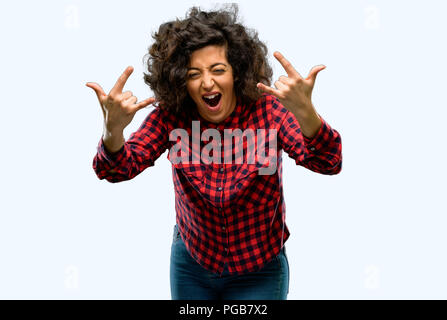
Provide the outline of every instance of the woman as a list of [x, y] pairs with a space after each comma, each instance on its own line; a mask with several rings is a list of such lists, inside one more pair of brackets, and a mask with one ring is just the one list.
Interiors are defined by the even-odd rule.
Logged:
[[[289, 76], [282, 76], [270, 87], [272, 71], [267, 61], [267, 48], [258, 38], [256, 32], [246, 28], [237, 22], [237, 5], [227, 10], [205, 12], [193, 6], [184, 19], [164, 23], [153, 36], [155, 41], [149, 49], [148, 73], [144, 79], [156, 96], [140, 102], [129, 91], [121, 92], [133, 69], [128, 66], [107, 96], [97, 83], [87, 83], [97, 94], [104, 116], [104, 132], [93, 161], [93, 167], [99, 179], [115, 182], [130, 180], [151, 165], [169, 148], [168, 158], [172, 163], [175, 197], [176, 221], [171, 252], [171, 293], [173, 299], [286, 299], [289, 287], [289, 268], [284, 244], [290, 235], [285, 222], [285, 209], [282, 186], [282, 149], [298, 164], [321, 174], [338, 174], [342, 168], [341, 136], [317, 113], [311, 101], [311, 95], [317, 73], [325, 66], [314, 67], [307, 78], [303, 78], [278, 51], [274, 54]], [[131, 121], [137, 111], [157, 101], [156, 107], [126, 142], [123, 137], [123, 130]], [[267, 141], [259, 135], [254, 139], [247, 134], [267, 129], [274, 134]], [[257, 161], [230, 161], [242, 154], [247, 155], [256, 150]], [[233, 137], [224, 134], [244, 130], [244, 135], [233, 148]], [[259, 150], [268, 149], [269, 161], [260, 161]], [[261, 171], [273, 167], [267, 174]]]

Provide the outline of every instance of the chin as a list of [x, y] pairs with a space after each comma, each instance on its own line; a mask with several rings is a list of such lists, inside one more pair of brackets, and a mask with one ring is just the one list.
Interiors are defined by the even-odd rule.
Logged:
[[217, 124], [223, 121], [225, 117], [221, 116], [212, 115], [206, 114], [204, 117], [202, 113], [202, 117], [206, 119], [207, 121]]

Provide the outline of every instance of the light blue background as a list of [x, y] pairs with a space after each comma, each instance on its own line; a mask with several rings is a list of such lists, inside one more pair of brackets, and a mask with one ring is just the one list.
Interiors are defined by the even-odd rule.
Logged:
[[[291, 271], [289, 299], [447, 299], [446, 218], [446, 136], [444, 126], [446, 115], [446, 6], [444, 1], [319, 1], [240, 1], [240, 13], [244, 24], [257, 30], [269, 49], [269, 58], [274, 68], [274, 81], [285, 72], [272, 55], [275, 50], [281, 51], [304, 77], [314, 65], [323, 64], [328, 67], [319, 73], [313, 93], [314, 105], [325, 120], [341, 134], [343, 147], [343, 171], [335, 176], [320, 175], [298, 166], [284, 153], [284, 189], [290, 238], [286, 244]], [[144, 68], [143, 57], [152, 42], [151, 35], [162, 22], [182, 17], [193, 4], [212, 9], [210, 1], [31, 1], [2, 1], [0, 5], [1, 60], [0, 253], [0, 299], [170, 299], [169, 280], [169, 258], [175, 214], [171, 167], [165, 152], [153, 166], [130, 181], [114, 184], [98, 180], [92, 168], [92, 162], [102, 131], [102, 114], [95, 93], [84, 85], [89, 81], [98, 82], [108, 93], [118, 77], [129, 64], [136, 68], [125, 86], [141, 100], [153, 95], [142, 79]], [[125, 139], [137, 129], [152, 108], [140, 110], [125, 131]]]

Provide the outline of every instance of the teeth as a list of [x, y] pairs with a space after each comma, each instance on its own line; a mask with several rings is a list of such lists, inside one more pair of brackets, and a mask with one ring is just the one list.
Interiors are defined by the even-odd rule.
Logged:
[[204, 98], [211, 99], [212, 99], [218, 96], [220, 94], [213, 94], [215, 95], [208, 96], [204, 96]]

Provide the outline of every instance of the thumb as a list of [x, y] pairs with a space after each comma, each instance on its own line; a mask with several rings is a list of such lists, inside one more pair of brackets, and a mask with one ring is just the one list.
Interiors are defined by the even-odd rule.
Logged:
[[92, 82], [88, 82], [87, 81], [86, 86], [92, 88], [95, 92], [97, 96], [99, 101], [102, 103], [103, 99], [107, 96], [104, 92], [102, 88], [99, 84]]

